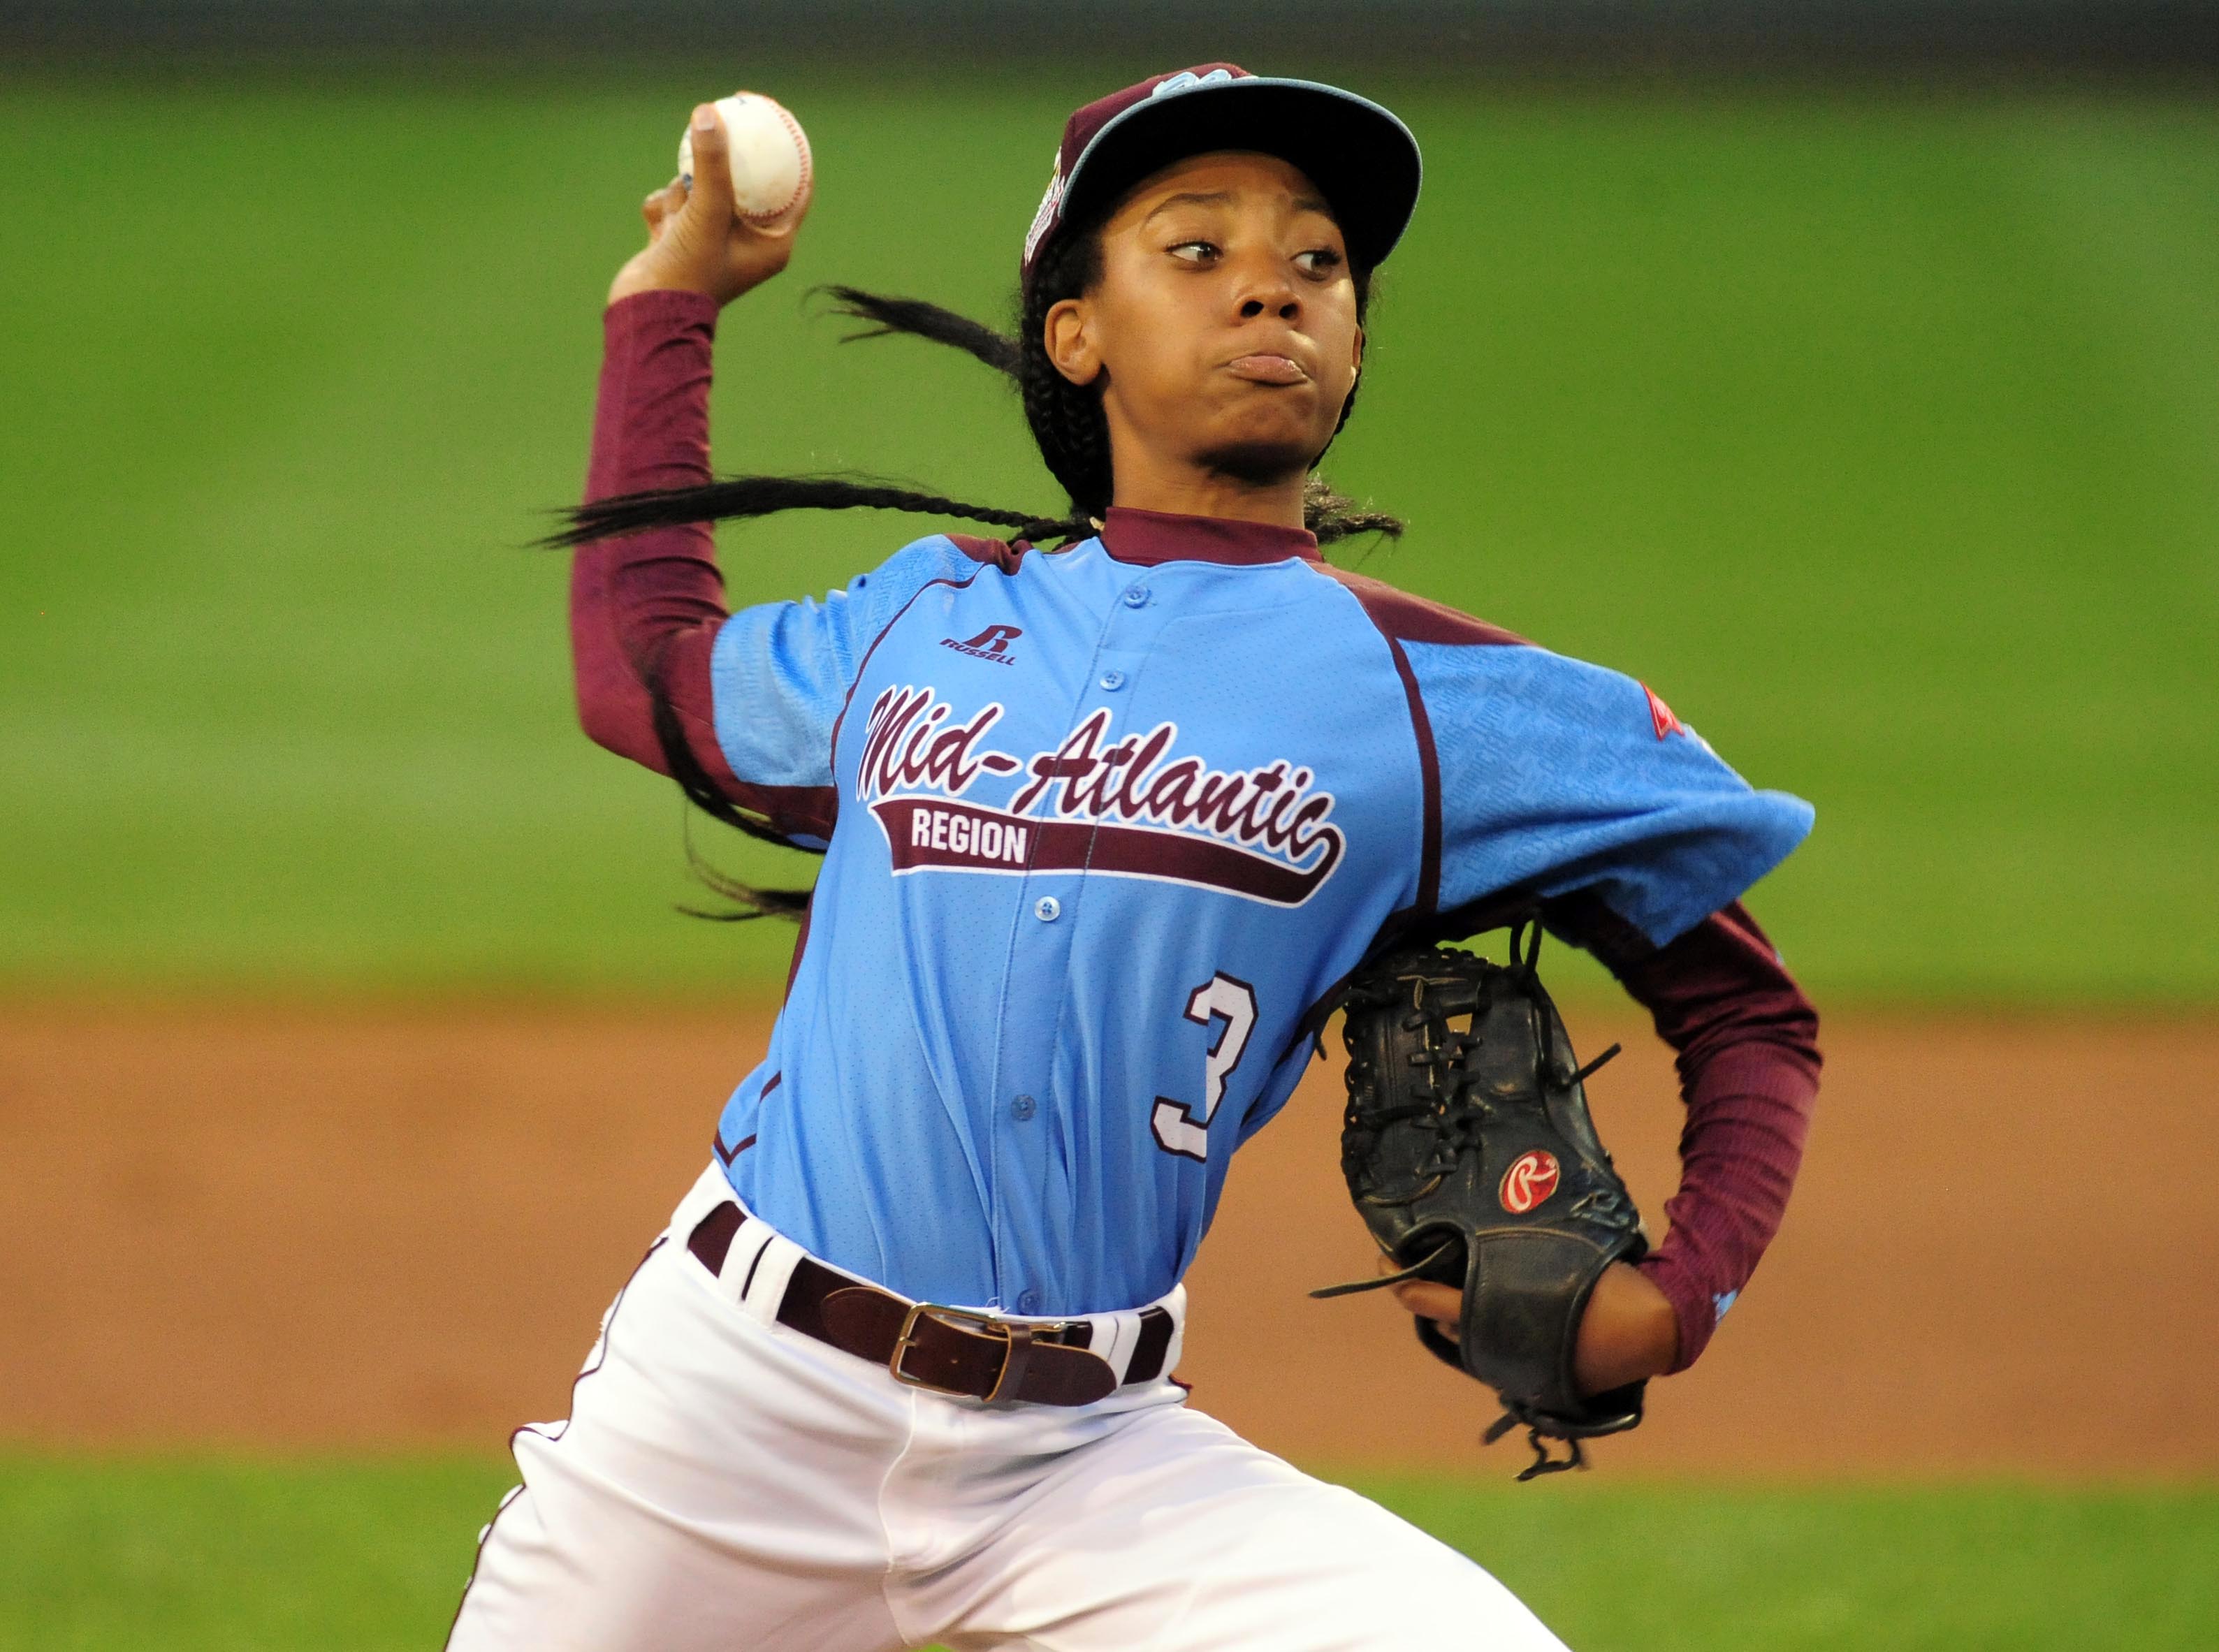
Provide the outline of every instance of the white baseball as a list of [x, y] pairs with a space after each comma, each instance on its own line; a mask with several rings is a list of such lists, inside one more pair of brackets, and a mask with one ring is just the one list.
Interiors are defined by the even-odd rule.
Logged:
[[[794, 115], [774, 100], [761, 95], [741, 90], [714, 103], [726, 133], [735, 208], [741, 218], [755, 224], [774, 223], [806, 201], [812, 183], [812, 160], [806, 135]], [[678, 173], [690, 189], [693, 174], [690, 131], [680, 141]]]

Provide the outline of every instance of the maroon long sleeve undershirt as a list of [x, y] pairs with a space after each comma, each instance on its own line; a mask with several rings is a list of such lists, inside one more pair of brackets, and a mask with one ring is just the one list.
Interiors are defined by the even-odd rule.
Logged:
[[1817, 1014], [1752, 916], [1736, 902], [1658, 948], [1591, 894], [1551, 903], [1545, 918], [1551, 929], [1601, 959], [1631, 997], [1650, 1012], [1657, 1034], [1674, 1050], [1686, 1114], [1679, 1142], [1681, 1185], [1664, 1208], [1669, 1230], [1656, 1251], [1639, 1265], [1673, 1305], [1679, 1328], [1678, 1370], [1692, 1363], [1709, 1341], [1720, 1315], [1748, 1282], [1781, 1222], [1803, 1154], [1820, 1073]]
[[[654, 727], [647, 680], [656, 668], [703, 770], [722, 783], [733, 780], [714, 736], [709, 664], [716, 631], [727, 613], [711, 527], [696, 523], [581, 546], [573, 556], [570, 619], [578, 709], [585, 730], [596, 742], [662, 773], [669, 771]], [[717, 306], [709, 297], [659, 290], [634, 295], [609, 307], [604, 317], [605, 345], [586, 494], [588, 502], [619, 494], [702, 484], [709, 480], [708, 401]]]
[[[1546, 916], [1552, 930], [1601, 958], [1675, 1051], [1686, 1116], [1680, 1142], [1682, 1183], [1665, 1208], [1669, 1232], [1642, 1268], [1671, 1301], [1679, 1326], [1679, 1369], [1691, 1364], [1708, 1343], [1721, 1310], [1748, 1282], [1780, 1224], [1802, 1156], [1820, 1069], [1816, 1014], [1750, 914], [1734, 904], [1658, 948], [1590, 895], [1552, 902]], [[730, 773], [714, 736], [709, 659], [718, 626], [727, 613], [710, 529], [697, 525], [660, 530], [582, 547], [573, 561], [571, 623], [579, 711], [586, 731], [600, 744], [663, 773], [668, 770], [653, 727], [646, 676], [656, 668], [702, 769], [749, 807], [759, 804]], [[627, 298], [608, 308], [587, 498], [701, 483], [709, 478], [707, 406], [717, 306], [699, 295], [659, 291]]]

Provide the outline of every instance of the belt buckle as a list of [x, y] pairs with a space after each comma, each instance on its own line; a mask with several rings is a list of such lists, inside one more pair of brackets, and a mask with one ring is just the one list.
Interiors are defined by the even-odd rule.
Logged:
[[990, 1401], [1000, 1399], [1012, 1368], [1012, 1356], [1019, 1347], [1029, 1347], [1041, 1332], [1061, 1333], [1074, 1321], [1016, 1324], [987, 1313], [919, 1301], [910, 1306], [887, 1363], [890, 1375], [906, 1386], [957, 1397], [980, 1398], [967, 1389], [950, 1387], [905, 1371], [904, 1355], [917, 1342], [916, 1329], [921, 1320], [932, 1318], [956, 1327], [976, 1326], [980, 1332], [998, 1338], [1003, 1345], [1002, 1363], [993, 1386], [983, 1398]]

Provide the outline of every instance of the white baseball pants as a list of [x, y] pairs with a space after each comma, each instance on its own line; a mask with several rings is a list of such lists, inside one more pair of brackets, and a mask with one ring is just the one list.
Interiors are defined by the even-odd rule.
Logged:
[[613, 1304], [575, 1388], [568, 1423], [522, 1428], [513, 1443], [522, 1478], [488, 1526], [448, 1645], [451, 1652], [890, 1652], [937, 1641], [960, 1651], [1022, 1648], [1066, 1652], [1464, 1648], [1535, 1652], [1563, 1646], [1506, 1588], [1470, 1560], [1353, 1493], [1306, 1476], [1188, 1407], [1167, 1377], [1122, 1389], [1085, 1408], [984, 1402], [928, 1392], [774, 1322], [795, 1246], [779, 1237], [735, 1264], [713, 1277], [685, 1245], [693, 1225], [730, 1191], [713, 1164]]

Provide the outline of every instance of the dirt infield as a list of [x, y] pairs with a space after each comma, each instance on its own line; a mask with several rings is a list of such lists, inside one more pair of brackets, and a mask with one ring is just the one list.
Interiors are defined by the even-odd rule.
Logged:
[[[9, 1320], [0, 1349], [0, 1438], [52, 1443], [474, 1446], [492, 1450], [517, 1421], [558, 1416], [601, 1307], [703, 1162], [718, 1103], [763, 1046], [768, 1013], [615, 1014], [549, 1009], [261, 1010], [69, 1005], [0, 1009], [0, 1283]], [[1601, 1454], [1624, 1468], [1787, 1475], [1831, 1471], [2206, 1474], [2219, 1469], [2219, 1413], [2194, 1400], [2219, 1363], [2212, 1281], [2219, 1245], [2219, 1023], [1861, 1021], [1829, 1023], [1829, 1074], [1808, 1164], [1781, 1239], [1700, 1368], [1653, 1390], [1650, 1425]], [[1244, 1152], [1196, 1273], [1185, 1376], [1201, 1404], [1272, 1449], [1315, 1462], [1507, 1473], [1518, 1448], [1476, 1452], [1483, 1395], [1424, 1356], [1389, 1302], [1310, 1303], [1302, 1289], [1364, 1270], [1369, 1245], [1337, 1183], [1337, 1072], [1318, 1065], [1284, 1118]], [[1646, 1209], [1670, 1190], [1677, 1115], [1667, 1053], [1633, 1021], [1575, 1009], [1572, 1030], [1584, 1050], [1622, 1036], [1630, 1053], [1594, 1083], [1597, 1115]]]

